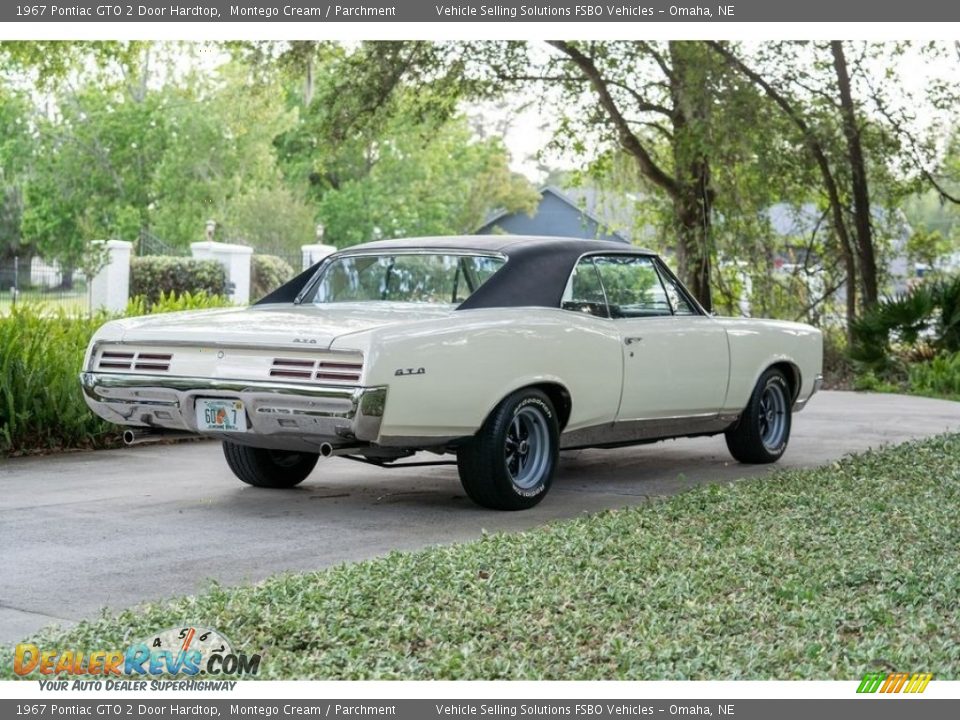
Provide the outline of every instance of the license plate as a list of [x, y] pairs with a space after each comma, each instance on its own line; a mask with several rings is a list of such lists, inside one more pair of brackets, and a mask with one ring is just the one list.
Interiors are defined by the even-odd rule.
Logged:
[[201, 399], [196, 400], [196, 417], [198, 430], [203, 431], [238, 432], [245, 432], [247, 428], [246, 416], [243, 403], [239, 400], [225, 399]]

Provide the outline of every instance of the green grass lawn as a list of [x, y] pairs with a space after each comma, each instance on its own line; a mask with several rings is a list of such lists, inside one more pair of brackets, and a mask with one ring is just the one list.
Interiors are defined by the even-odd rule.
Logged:
[[[553, 524], [524, 533], [488, 536], [476, 542], [390, 556], [319, 572], [276, 577], [253, 587], [214, 588], [202, 595], [138, 608], [66, 631], [48, 630], [37, 636], [45, 647], [111, 648], [169, 626], [195, 624], [220, 629], [240, 651], [264, 653], [260, 677], [296, 679], [352, 678], [463, 679], [858, 679], [868, 670], [928, 671], [941, 679], [960, 679], [960, 436], [947, 436], [858, 456], [817, 470], [780, 472], [764, 478], [699, 489], [646, 505]], [[0, 657], [3, 676], [11, 676], [11, 648]], [[304, 553], [323, 554], [304, 537]]]

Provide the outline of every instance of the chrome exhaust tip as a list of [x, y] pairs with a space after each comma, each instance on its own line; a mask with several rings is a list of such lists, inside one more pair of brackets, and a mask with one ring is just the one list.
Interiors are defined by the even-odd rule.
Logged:
[[131, 446], [154, 443], [172, 440], [184, 439], [198, 437], [192, 433], [147, 429], [125, 429], [122, 435], [123, 442], [127, 446]]
[[322, 458], [327, 458], [331, 457], [334, 453], [334, 449], [331, 443], [325, 442], [320, 445], [319, 451]]

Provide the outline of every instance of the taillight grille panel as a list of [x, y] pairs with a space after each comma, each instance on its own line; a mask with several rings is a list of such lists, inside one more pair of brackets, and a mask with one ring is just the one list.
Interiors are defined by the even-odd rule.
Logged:
[[173, 357], [172, 353], [161, 353], [149, 351], [142, 352], [138, 351], [121, 351], [109, 350], [101, 353], [97, 366], [99, 370], [120, 370], [144, 372], [169, 372]]
[[184, 377], [260, 380], [272, 379], [278, 382], [310, 384], [359, 385], [363, 375], [364, 357], [359, 351], [322, 351], [306, 352], [298, 348], [287, 350], [276, 348], [237, 347], [218, 345], [210, 347], [186, 345], [176, 347], [148, 344], [139, 345], [118, 343], [98, 347], [94, 354], [92, 370], [107, 373], [161, 375]]
[[315, 381], [354, 383], [359, 382], [363, 367], [362, 363], [325, 360], [315, 360], [284, 358], [274, 358], [269, 373], [271, 377]]

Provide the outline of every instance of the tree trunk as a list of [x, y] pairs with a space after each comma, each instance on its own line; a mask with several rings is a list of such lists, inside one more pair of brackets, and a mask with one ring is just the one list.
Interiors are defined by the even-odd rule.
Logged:
[[678, 177], [678, 190], [673, 200], [677, 237], [677, 269], [679, 277], [706, 311], [711, 312], [713, 308], [711, 285], [711, 262], [710, 241], [712, 200], [709, 191], [709, 165], [704, 157], [685, 164], [682, 150], [675, 150], [677, 168], [683, 168], [682, 177]]
[[672, 148], [676, 179], [676, 190], [673, 201], [678, 233], [677, 244], [678, 271], [681, 278], [705, 310], [712, 311], [710, 241], [712, 197], [709, 160], [703, 151], [710, 101], [702, 66], [704, 59], [690, 54], [696, 51], [691, 44], [670, 41], [669, 52], [673, 71], [670, 78], [673, 113], [672, 117], [673, 133]]
[[711, 264], [708, 243], [710, 226], [709, 221], [709, 211], [704, 206], [704, 202], [698, 197], [697, 188], [682, 188], [674, 203], [674, 209], [677, 221], [677, 267], [680, 278], [705, 310], [709, 312], [713, 310], [711, 288]]
[[842, 41], [831, 41], [831, 47], [838, 84], [843, 130], [846, 141], [848, 160], [850, 167], [853, 204], [854, 225], [859, 264], [859, 270], [863, 294], [862, 300], [865, 309], [875, 305], [879, 298], [877, 270], [872, 230], [868, 181], [859, 127], [857, 122], [855, 105], [852, 96], [849, 74]]
[[857, 273], [855, 260], [853, 250], [847, 245], [841, 243], [841, 248], [846, 276], [846, 331], [848, 342], [852, 340], [852, 330], [853, 324], [857, 316]]

